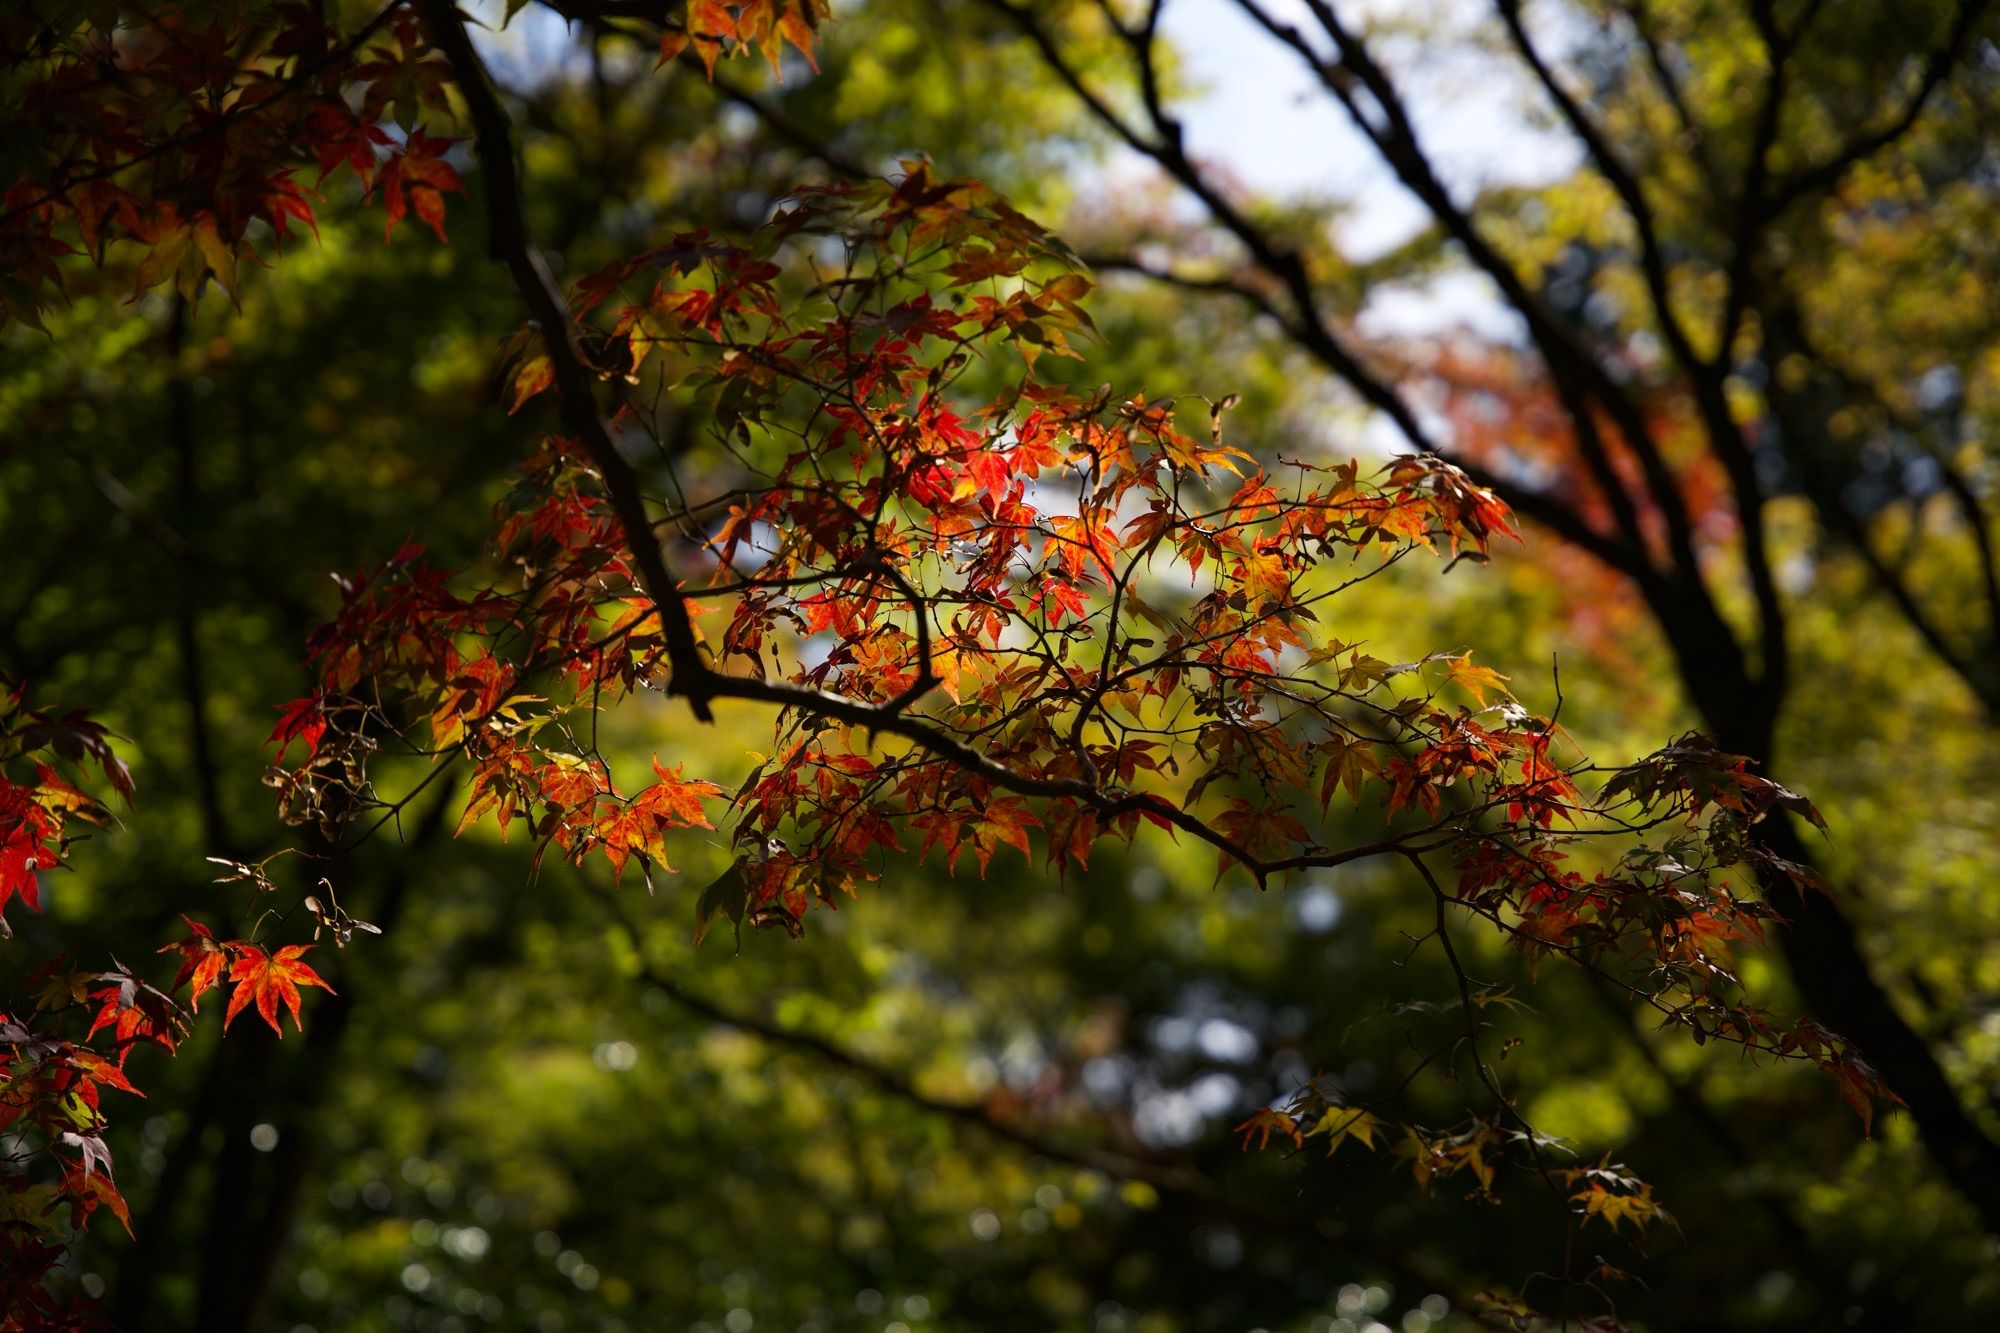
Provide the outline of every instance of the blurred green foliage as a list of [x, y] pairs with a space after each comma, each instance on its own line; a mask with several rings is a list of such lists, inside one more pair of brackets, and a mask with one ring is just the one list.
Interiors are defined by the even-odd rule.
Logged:
[[[679, 878], [618, 889], [552, 860], [537, 873], [485, 828], [451, 839], [461, 799], [447, 789], [346, 865], [342, 905], [386, 929], [323, 961], [339, 997], [310, 999], [304, 1037], [202, 1025], [174, 1062], [139, 1054], [148, 1100], [119, 1108], [112, 1137], [139, 1238], [94, 1231], [77, 1273], [134, 1330], [816, 1329], [1373, 1330], [1459, 1327], [1466, 1295], [1561, 1265], [1559, 1208], [1522, 1181], [1496, 1206], [1420, 1191], [1388, 1156], [1245, 1154], [1227, 1129], [1322, 1072], [1363, 1095], [1405, 1072], [1451, 989], [1440, 959], [1410, 948], [1430, 909], [1401, 874], [1367, 868], [1258, 893], [1161, 837], [1060, 887], [1006, 852], [985, 880], [904, 863], [797, 943], [770, 932], [689, 945], [695, 892], [726, 865], [723, 846], [688, 840]], [[83, 275], [46, 336], [10, 326], [0, 356], [0, 667], [126, 736], [140, 799], [16, 927], [33, 944], [138, 962], [183, 908], [243, 929], [258, 905], [208, 879], [204, 855], [260, 856], [283, 841], [259, 776], [274, 703], [300, 693], [303, 633], [335, 604], [327, 574], [362, 567], [413, 534], [448, 562], [474, 557], [485, 517], [539, 423], [496, 408], [497, 350], [520, 313], [469, 209], [454, 209], [449, 249], [408, 228], [390, 246], [335, 204], [231, 305], [127, 297], [129, 272]], [[2000, 1315], [2000, 1264], [1899, 1115], [1866, 1141], [1820, 1082], [1723, 1053], [1657, 1045], [1643, 1023], [1574, 976], [1527, 978], [1497, 945], [1471, 960], [1525, 1001], [1492, 1016], [1533, 1119], [1589, 1159], [1608, 1152], [1656, 1182], [1678, 1224], [1645, 1237], [1586, 1231], [1606, 1262], [1641, 1277], [1613, 1291], [1622, 1317], [1650, 1329], [1981, 1328]], [[802, 144], [873, 171], [920, 152], [1086, 238], [1131, 224], [1096, 197], [1115, 150], [985, 4], [875, 0], [841, 9], [814, 77], [726, 65], [724, 82], [782, 114], [767, 117], [615, 40], [593, 48], [531, 10], [512, 33], [536, 232], [575, 274], [672, 229], [754, 223], [789, 184], [828, 172]], [[1784, 512], [1799, 684], [1783, 723], [1784, 776], [1829, 812], [1831, 869], [1876, 887], [1856, 911], [1875, 959], [1993, 1121], [2000, 1113], [2000, 920], [1996, 734], [1801, 505]], [[1436, 646], [1476, 646], [1536, 707], [1552, 707], [1559, 658], [1565, 723], [1601, 754], [1636, 753], [1690, 722], [1661, 645], [1602, 588], [1580, 601], [1547, 537], [1479, 569], [1398, 571], [1349, 598], [1349, 629], [1393, 661]], [[1881, 221], [1861, 236], [1800, 234], [1818, 326], [1909, 378], [1927, 362], [1991, 377], [1991, 181], [1931, 181], [1883, 180]], [[1244, 395], [1232, 421], [1262, 455], [1355, 453], [1359, 418], [1270, 327], [1110, 274], [1092, 310], [1105, 337], [1077, 373], [1134, 390]], [[699, 766], [759, 747], [768, 721], [744, 707], [699, 730], [666, 704], [622, 713], [617, 746]], [[1519, 202], [1515, 250], [1558, 253], [1602, 215], [1570, 181]], [[1432, 236], [1369, 266], [1317, 254], [1321, 278], [1355, 310], [1383, 278], [1420, 282], [1443, 261]], [[1974, 576], [1946, 541], [1915, 557], [1943, 601]], [[1169, 240], [1184, 225], [1163, 199], [1134, 196], [1134, 214]], [[1724, 88], [1739, 57], [1719, 37], [1694, 73]], [[1412, 1084], [1415, 1106], [1457, 1104], [1447, 1069]], [[1753, 985], [1784, 1003], [1783, 967], [1749, 958]], [[1314, 208], [1271, 202], [1280, 226], [1322, 226]], [[1850, 60], [1865, 65], [1872, 37], [1856, 23]], [[1858, 73], [1830, 67], [1810, 79], [1833, 90]], [[1938, 135], [1981, 135], [1973, 112]]]

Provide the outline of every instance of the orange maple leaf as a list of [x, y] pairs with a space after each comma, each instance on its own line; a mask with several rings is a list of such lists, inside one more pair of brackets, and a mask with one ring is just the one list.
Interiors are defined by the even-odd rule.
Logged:
[[197, 1012], [200, 995], [219, 984], [221, 971], [228, 960], [226, 952], [207, 927], [183, 915], [191, 933], [178, 942], [162, 947], [158, 953], [179, 952], [184, 959], [170, 990], [178, 990], [183, 983], [191, 982], [190, 1008]]
[[635, 795], [626, 806], [602, 820], [595, 829], [606, 857], [621, 878], [627, 859], [634, 853], [647, 857], [671, 874], [674, 869], [665, 857], [665, 832], [670, 829], [687, 828], [713, 829], [701, 802], [725, 795], [720, 787], [700, 779], [682, 779], [683, 765], [668, 771], [654, 758], [653, 769], [660, 781]]
[[270, 954], [255, 946], [242, 944], [228, 978], [235, 985], [224, 1019], [225, 1032], [236, 1016], [254, 999], [261, 1017], [282, 1037], [282, 1030], [278, 1016], [278, 1003], [282, 999], [301, 1032], [299, 985], [311, 985], [334, 992], [308, 965], [300, 961], [301, 956], [312, 945], [287, 945]]
[[1473, 664], [1471, 651], [1448, 661], [1447, 679], [1469, 693], [1481, 708], [1485, 708], [1487, 691], [1492, 690], [1504, 696], [1507, 692], [1504, 682], [1510, 679], [1492, 668]]

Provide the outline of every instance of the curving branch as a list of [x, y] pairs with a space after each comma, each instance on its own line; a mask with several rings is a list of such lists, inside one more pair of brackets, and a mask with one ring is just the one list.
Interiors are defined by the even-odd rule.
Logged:
[[[1028, 10], [1007, 0], [987, 0], [1027, 36], [1047, 65], [1101, 122], [1132, 149], [1150, 158], [1205, 206], [1213, 219], [1238, 241], [1258, 268], [1274, 276], [1294, 309], [1286, 313], [1271, 297], [1249, 285], [1226, 280], [1201, 284], [1200, 289], [1234, 295], [1273, 318], [1297, 344], [1352, 389], [1365, 404], [1384, 414], [1413, 447], [1424, 453], [1445, 453], [1399, 392], [1363, 362], [1336, 334], [1320, 308], [1319, 296], [1301, 257], [1231, 204], [1200, 171], [1183, 149], [1178, 125], [1160, 106], [1157, 75], [1144, 75], [1159, 138], [1150, 140], [1132, 127], [1089, 87], [1045, 27]], [[1670, 596], [1645, 554], [1638, 519], [1608, 463], [1598, 476], [1620, 520], [1620, 535], [1607, 537], [1557, 500], [1511, 483], [1469, 461], [1454, 458], [1455, 464], [1516, 509], [1633, 579], [1654, 602]], [[1093, 266], [1128, 270], [1167, 284], [1194, 288], [1196, 282], [1128, 259], [1098, 257]], [[1142, 71], [1153, 67], [1147, 35], [1121, 29], [1141, 60]], [[1595, 423], [1585, 411], [1578, 429], [1595, 434]]]
[[[1236, 0], [1247, 15], [1295, 52], [1377, 146], [1383, 157], [1530, 324], [1594, 480], [1612, 509], [1619, 535], [1607, 539], [1557, 501], [1502, 484], [1493, 487], [1505, 499], [1630, 577], [1662, 623], [1678, 625], [1686, 664], [1727, 662], [1731, 674], [1748, 674], [1741, 648], [1705, 583], [1680, 490], [1630, 393], [1551, 316], [1448, 193], [1420, 148], [1394, 85], [1326, 4], [1311, 0], [1310, 10], [1346, 41], [1341, 65], [1329, 64], [1297, 28], [1278, 20], [1256, 0]], [[1149, 138], [1093, 91], [1043, 22], [1015, 0], [984, 0], [1026, 35], [1051, 70], [1116, 137], [1157, 164], [1202, 203], [1216, 223], [1242, 243], [1254, 263], [1277, 280], [1297, 313], [1292, 317], [1271, 309], [1290, 334], [1421, 449], [1436, 452], [1436, 445], [1397, 392], [1364, 366], [1333, 332], [1318, 308], [1318, 297], [1302, 260], [1222, 195], [1185, 155], [1179, 124], [1159, 102], [1158, 78], [1146, 72], [1153, 59], [1148, 31], [1119, 28], [1133, 55], [1155, 135]], [[1648, 498], [1665, 520], [1671, 562], [1659, 569], [1647, 554], [1646, 528], [1599, 428], [1598, 408], [1607, 412], [1640, 463]], [[1784, 635], [1773, 583], [1766, 578], [1762, 623], [1765, 662], [1779, 666], [1759, 695], [1772, 694], [1782, 673]], [[1384, 110], [1386, 126], [1371, 120], [1358, 99], [1363, 92]], [[1761, 539], [1760, 518], [1752, 515], [1746, 528]], [[1755, 480], [1746, 467], [1731, 475]]]

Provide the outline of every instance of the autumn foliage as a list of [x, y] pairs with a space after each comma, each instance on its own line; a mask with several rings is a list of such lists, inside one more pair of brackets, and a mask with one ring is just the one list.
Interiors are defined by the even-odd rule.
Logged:
[[[1596, 767], [1462, 644], [1400, 662], [1342, 634], [1341, 595], [1401, 563], [1506, 560], [1515, 520], [1493, 493], [1432, 453], [1368, 462], [1266, 462], [1231, 429], [1231, 397], [1172, 382], [1084, 389], [1092, 277], [1059, 240], [987, 188], [909, 161], [893, 180], [800, 189], [751, 235], [675, 234], [558, 290], [497, 192], [497, 106], [450, 6], [390, 4], [361, 28], [336, 32], [308, 5], [274, 5], [256, 24], [185, 16], [54, 26], [28, 10], [0, 20], [9, 60], [34, 72], [12, 104], [36, 156], [8, 161], [0, 300], [10, 318], [37, 325], [73, 266], [119, 264], [193, 302], [298, 243], [347, 175], [397, 244], [446, 239], [470, 140], [477, 140], [496, 242], [536, 316], [509, 341], [499, 410], [550, 423], [495, 515], [483, 564], [445, 569], [415, 542], [340, 580], [338, 609], [304, 647], [316, 688], [277, 707], [268, 783], [306, 855], [221, 866], [264, 910], [251, 937], [226, 939], [188, 918], [171, 980], [55, 957], [6, 1008], [0, 1124], [32, 1148], [9, 1161], [0, 1266], [8, 1329], [67, 1327], [85, 1318], [42, 1285], [68, 1238], [101, 1207], [126, 1220], [102, 1134], [101, 1092], [133, 1096], [141, 1046], [171, 1053], [205, 994], [226, 992], [224, 1028], [251, 1007], [276, 1033], [303, 1022], [313, 940], [366, 934], [310, 869], [314, 852], [379, 830], [439, 773], [466, 776], [461, 833], [489, 819], [536, 866], [552, 858], [659, 886], [688, 830], [723, 830], [734, 866], [693, 898], [697, 936], [721, 921], [800, 934], [903, 857], [986, 878], [1011, 858], [1061, 879], [1106, 842], [1154, 836], [1207, 845], [1218, 869], [1276, 888], [1292, 873], [1382, 857], [1408, 866], [1459, 979], [1465, 1045], [1491, 1099], [1454, 1126], [1420, 1125], [1316, 1083], [1242, 1125], [1245, 1141], [1393, 1152], [1422, 1187], [1452, 1176], [1491, 1196], [1509, 1171], [1555, 1181], [1583, 1218], [1641, 1226], [1662, 1212], [1652, 1186], [1612, 1163], [1556, 1165], [1489, 1070], [1477, 1014], [1503, 998], [1458, 968], [1454, 931], [1496, 930], [1527, 956], [1583, 967], [1690, 1038], [1820, 1065], [1866, 1125], [1888, 1090], [1837, 1034], [1762, 1011], [1745, 998], [1733, 955], [1759, 945], [1771, 912], [1744, 868], [1796, 875], [1747, 832], [1774, 811], [1816, 816], [1805, 799], [1692, 734], [1626, 766]], [[108, 822], [79, 767], [132, 796], [109, 735], [82, 715], [41, 712], [15, 688], [0, 724], [0, 906], [33, 909], [81, 829]], [[598, 742], [601, 718], [652, 697], [707, 717], [716, 704], [761, 705], [774, 719], [768, 747], [742, 770], [617, 769]], [[661, 35], [661, 59], [810, 50], [824, 5], [698, 2]], [[718, 435], [707, 454], [688, 457], [663, 432], [662, 402], [701, 403]], [[1360, 846], [1323, 841], [1334, 806], [1380, 811], [1381, 837]]]

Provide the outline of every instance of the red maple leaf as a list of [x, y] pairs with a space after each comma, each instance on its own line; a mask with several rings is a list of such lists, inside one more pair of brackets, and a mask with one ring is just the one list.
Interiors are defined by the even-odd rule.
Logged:
[[374, 183], [382, 192], [386, 209], [385, 243], [406, 213], [412, 211], [433, 228], [441, 243], [446, 241], [442, 192], [463, 190], [457, 174], [442, 156], [457, 139], [431, 137], [419, 129], [411, 132], [403, 152], [388, 159]]
[[316, 693], [282, 705], [280, 720], [267, 739], [267, 744], [279, 744], [277, 759], [281, 762], [295, 740], [304, 742], [308, 757], [316, 754], [319, 741], [327, 729], [323, 695]]
[[53, 843], [57, 827], [52, 817], [34, 798], [33, 790], [0, 780], [0, 911], [16, 894], [32, 908], [39, 911], [39, 883], [36, 872], [59, 864]]
[[100, 1007], [86, 1034], [86, 1042], [101, 1030], [112, 1029], [117, 1062], [122, 1065], [133, 1046], [142, 1041], [151, 1041], [172, 1054], [175, 1047], [175, 1031], [180, 1021], [170, 998], [129, 973], [120, 971], [100, 974], [100, 979], [112, 983], [90, 993], [90, 999], [99, 1003]]

